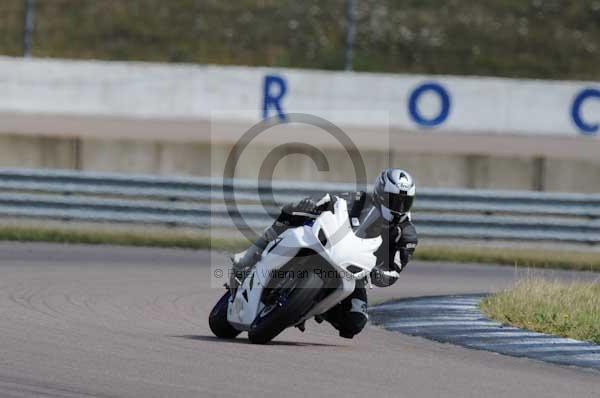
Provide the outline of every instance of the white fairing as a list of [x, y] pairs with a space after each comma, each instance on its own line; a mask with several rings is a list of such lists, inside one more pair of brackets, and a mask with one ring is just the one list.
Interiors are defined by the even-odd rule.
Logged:
[[[368, 276], [377, 263], [374, 253], [382, 243], [381, 237], [369, 239], [361, 239], [354, 234], [350, 225], [348, 210], [346, 201], [338, 197], [334, 206], [334, 212], [323, 212], [314, 222], [312, 226], [305, 226], [290, 229], [281, 234], [279, 238], [267, 246], [260, 261], [256, 265], [250, 275], [245, 278], [228, 308], [228, 320], [232, 325], [240, 330], [247, 330], [264, 306], [261, 299], [263, 289], [268, 283], [272, 275], [296, 256], [301, 249], [307, 248], [315, 251], [342, 275], [340, 286], [323, 300], [315, 305], [303, 319], [307, 319], [315, 315], [322, 314], [340, 302], [354, 291], [356, 280], [362, 279]], [[358, 272], [354, 269], [354, 274], [346, 270], [351, 265], [361, 268], [363, 272]], [[328, 239], [326, 244], [322, 245], [319, 238], [324, 236]], [[319, 234], [322, 229], [323, 233]]]

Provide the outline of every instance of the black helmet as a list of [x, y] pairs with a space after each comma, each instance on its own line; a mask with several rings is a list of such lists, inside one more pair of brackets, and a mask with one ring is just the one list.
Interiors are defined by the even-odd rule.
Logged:
[[403, 214], [409, 212], [413, 204], [416, 190], [415, 183], [410, 174], [403, 170], [390, 168], [382, 171], [377, 178], [374, 185], [373, 200], [375, 204], [379, 209], [383, 217], [390, 222], [396, 214]]

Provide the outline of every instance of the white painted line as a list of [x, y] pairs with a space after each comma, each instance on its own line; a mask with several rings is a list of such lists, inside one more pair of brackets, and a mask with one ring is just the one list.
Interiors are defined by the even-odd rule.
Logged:
[[549, 353], [561, 351], [575, 351], [573, 352], [582, 351], [600, 351], [600, 347], [596, 346], [589, 345], [583, 346], [574, 346], [570, 344], [567, 346], [560, 346], [560, 344], [553, 344], [552, 346], [532, 347], [522, 348], [522, 352], [541, 353], [547, 352]]
[[477, 308], [470, 305], [446, 304], [425, 304], [417, 303], [411, 304], [405, 303], [403, 304], [394, 304], [378, 306], [375, 309], [395, 310], [416, 309], [429, 309], [452, 310], [468, 310], [478, 312]]
[[395, 327], [393, 328], [402, 327], [408, 328], [411, 327], [416, 327], [439, 326], [462, 326], [466, 327], [475, 326], [501, 326], [500, 324], [495, 322], [489, 321], [466, 321], [462, 322], [458, 321], [425, 321], [405, 322], [399, 321], [401, 322], [396, 322], [387, 324], [388, 327]]
[[559, 355], [547, 357], [548, 360], [559, 361], [571, 361], [575, 360], [580, 361], [592, 361], [596, 362], [597, 361], [600, 365], [600, 353], [586, 353], [582, 354], [577, 354], [573, 355], [571, 354]]
[[402, 317], [399, 322], [425, 321], [429, 322], [438, 321], [452, 320], [461, 321], [470, 321], [487, 320], [480, 315], [476, 316], [472, 315], [463, 315], [459, 316], [443, 315], [438, 316], [418, 317]]
[[[454, 336], [454, 333], [465, 332], [463, 333], [477, 332], [482, 330], [497, 329], [497, 326], [494, 325], [490, 326], [489, 325], [473, 326], [465, 327], [467, 326], [460, 324], [462, 325], [452, 326], [443, 325], [440, 327], [433, 327], [430, 329], [428, 334], [432, 334], [441, 335], [445, 334], [449, 336]], [[386, 324], [385, 327], [389, 327]]]
[[581, 344], [580, 340], [571, 342], [566, 339], [548, 337], [550, 338], [530, 339], [515, 339], [512, 341], [506, 342], [502, 342], [484, 343], [488, 346], [507, 345], [530, 345], [553, 344]]
[[529, 332], [517, 329], [513, 331], [504, 331], [492, 332], [476, 333], [472, 333], [457, 335], [452, 335], [452, 338], [459, 337], [471, 338], [475, 339], [484, 338], [496, 338], [513, 337], [517, 338], [528, 337], [541, 337], [546, 336], [540, 333]]

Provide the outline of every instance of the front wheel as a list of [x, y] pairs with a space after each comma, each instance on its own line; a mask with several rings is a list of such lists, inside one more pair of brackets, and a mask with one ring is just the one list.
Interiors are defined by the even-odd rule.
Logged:
[[230, 323], [228, 322], [227, 317], [228, 304], [231, 296], [229, 289], [221, 298], [214, 307], [209, 316], [209, 326], [214, 335], [220, 338], [227, 339], [233, 339], [238, 336], [241, 332], [232, 327]]
[[312, 271], [309, 275], [293, 287], [280, 292], [281, 296], [285, 297], [285, 300], [273, 304], [265, 309], [252, 324], [248, 335], [249, 341], [255, 344], [266, 344], [288, 327], [297, 323], [313, 306], [317, 300], [324, 282], [317, 276]]

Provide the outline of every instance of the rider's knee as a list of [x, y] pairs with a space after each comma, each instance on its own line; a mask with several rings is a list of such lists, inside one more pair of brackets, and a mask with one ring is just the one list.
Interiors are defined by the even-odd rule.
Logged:
[[364, 314], [357, 312], [350, 312], [339, 322], [339, 333], [341, 337], [348, 338], [350, 339], [362, 331], [367, 323], [367, 318]]

